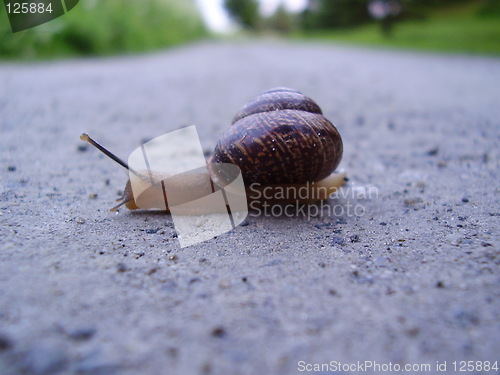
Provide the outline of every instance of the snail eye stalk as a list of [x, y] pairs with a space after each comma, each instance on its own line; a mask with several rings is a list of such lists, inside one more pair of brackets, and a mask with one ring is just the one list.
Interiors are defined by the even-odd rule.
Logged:
[[134, 174], [139, 177], [142, 177], [123, 160], [111, 152], [91, 138], [88, 134], [84, 133], [80, 136], [80, 140], [87, 142], [96, 148], [111, 159], [126, 169]]

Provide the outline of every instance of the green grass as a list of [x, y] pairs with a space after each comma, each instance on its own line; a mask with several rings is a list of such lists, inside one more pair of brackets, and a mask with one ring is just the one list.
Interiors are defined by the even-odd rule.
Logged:
[[299, 37], [325, 39], [345, 43], [375, 46], [434, 51], [496, 55], [500, 55], [500, 12], [497, 5], [487, 9], [485, 1], [471, 1], [471, 2], [440, 9], [431, 13], [424, 20], [409, 20], [396, 23], [394, 27], [392, 37], [387, 38], [382, 35], [379, 24], [371, 24], [352, 29], [332, 31], [321, 31], [305, 33]]
[[12, 33], [3, 5], [0, 12], [0, 58], [26, 59], [53, 58], [72, 56], [105, 55], [142, 52], [188, 42], [206, 35], [206, 31], [197, 9], [192, 1], [184, 0], [86, 0], [80, 2], [75, 8], [63, 16], [37, 27], [16, 33]]

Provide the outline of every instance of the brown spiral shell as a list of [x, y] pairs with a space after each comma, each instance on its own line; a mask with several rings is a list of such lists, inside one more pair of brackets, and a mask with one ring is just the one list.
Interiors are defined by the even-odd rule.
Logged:
[[296, 90], [285, 88], [277, 88], [265, 92], [241, 109], [234, 118], [232, 126], [224, 132], [216, 146], [210, 162], [215, 163], [232, 163], [240, 168], [246, 185], [257, 183], [267, 185], [311, 182], [320, 180], [331, 174], [337, 167], [341, 160], [343, 149], [342, 141], [339, 133], [333, 124], [323, 116], [320, 107], [311, 99]]

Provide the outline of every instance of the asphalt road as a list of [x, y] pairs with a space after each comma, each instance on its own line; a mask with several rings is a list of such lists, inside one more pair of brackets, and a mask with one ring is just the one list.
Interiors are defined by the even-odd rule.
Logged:
[[[274, 42], [206, 43], [143, 56], [24, 64], [0, 63], [0, 374], [296, 374], [314, 364], [354, 364], [368, 360], [387, 365], [447, 363], [446, 372], [453, 373], [453, 361], [500, 361], [499, 153], [500, 125], [500, 59], [361, 49], [318, 44]], [[341, 165], [350, 178], [342, 196], [332, 200], [316, 217], [250, 215], [245, 225], [204, 243], [180, 249], [171, 217], [162, 213], [121, 211], [108, 212], [127, 178], [121, 168], [81, 142], [79, 136], [84, 130], [124, 158], [143, 141], [187, 125], [195, 124], [208, 154], [238, 108], [261, 92], [275, 86], [291, 86], [314, 98], [337, 126], [344, 140], [344, 156]], [[324, 374], [331, 370], [349, 370], [338, 366], [321, 369]]]

